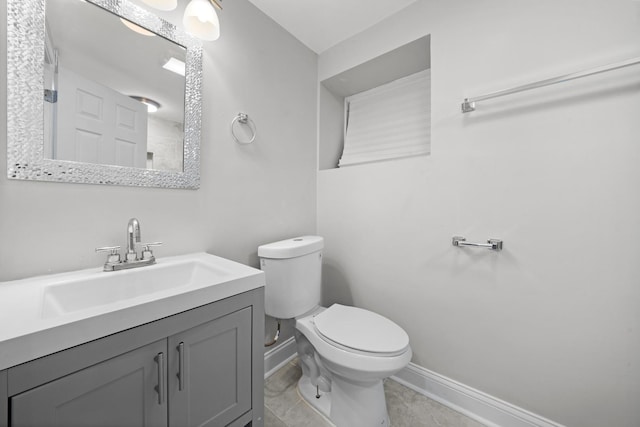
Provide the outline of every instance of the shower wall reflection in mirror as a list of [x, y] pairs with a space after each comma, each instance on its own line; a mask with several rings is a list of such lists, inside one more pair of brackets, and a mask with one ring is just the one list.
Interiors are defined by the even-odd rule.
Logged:
[[186, 52], [185, 48], [91, 3], [77, 0], [51, 0], [46, 2], [45, 15], [46, 19], [44, 73], [45, 94], [44, 111], [44, 158], [131, 167], [176, 171], [183, 171], [184, 100]]

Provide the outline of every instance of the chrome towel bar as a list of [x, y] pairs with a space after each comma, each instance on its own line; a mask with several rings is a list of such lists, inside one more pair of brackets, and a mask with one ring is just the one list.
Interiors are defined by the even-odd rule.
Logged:
[[640, 64], [640, 57], [636, 57], [620, 62], [586, 70], [543, 80], [509, 89], [499, 91], [480, 96], [465, 98], [461, 106], [462, 112], [467, 113], [475, 110], [475, 103], [481, 101], [534, 89], [585, 77], [618, 69], [638, 64]]
[[465, 237], [458, 236], [454, 236], [452, 239], [452, 245], [460, 247], [467, 246], [485, 248], [496, 251], [501, 251], [503, 248], [503, 241], [498, 239], [491, 239], [487, 240], [487, 243], [481, 243], [467, 242]]

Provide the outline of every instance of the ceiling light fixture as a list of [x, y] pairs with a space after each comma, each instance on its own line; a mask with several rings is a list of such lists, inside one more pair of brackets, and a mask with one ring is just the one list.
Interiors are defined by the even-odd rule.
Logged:
[[174, 10], [177, 6], [177, 0], [142, 0], [144, 3], [155, 8], [159, 10], [166, 11], [170, 11]]
[[218, 39], [220, 35], [220, 25], [218, 17], [214, 7], [222, 8], [217, 0], [191, 0], [185, 10], [183, 18], [183, 24], [187, 32], [196, 37], [208, 41], [213, 41]]
[[153, 113], [157, 111], [160, 107], [161, 106], [158, 102], [148, 98], [139, 96], [130, 96], [130, 98], [134, 99], [146, 105], [147, 107], [148, 113]]
[[133, 31], [139, 34], [146, 36], [154, 36], [156, 35], [152, 32], [147, 30], [142, 27], [135, 24], [123, 18], [120, 18], [121, 22], [127, 27]]
[[185, 75], [185, 63], [182, 61], [173, 57], [171, 57], [162, 67], [167, 70], [171, 71], [184, 77]]
[[[186, 32], [197, 38], [207, 41], [216, 41], [220, 36], [220, 24], [215, 8], [222, 10], [221, 4], [222, 0], [191, 0], [185, 9], [183, 17], [183, 22]], [[146, 4], [156, 9], [164, 11], [169, 11], [174, 10], [177, 6], [177, 0], [141, 0]]]

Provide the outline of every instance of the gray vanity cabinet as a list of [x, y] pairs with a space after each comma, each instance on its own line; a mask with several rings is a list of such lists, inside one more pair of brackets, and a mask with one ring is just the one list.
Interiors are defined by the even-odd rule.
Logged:
[[104, 426], [213, 427], [224, 426], [239, 427], [263, 425], [263, 363], [262, 342], [264, 330], [264, 290], [261, 288], [149, 323], [0, 371], [0, 427], [44, 426], [77, 427]]
[[55, 427], [79, 427], [102, 426], [107, 419], [109, 427], [134, 427], [167, 426], [167, 402], [159, 400], [158, 387], [165, 373], [161, 371], [162, 360], [157, 356], [164, 353], [166, 346], [165, 342], [161, 341], [143, 347], [77, 372], [20, 394], [11, 399], [11, 426], [22, 427], [48, 426]]
[[170, 405], [169, 414], [171, 426], [196, 427], [225, 426], [251, 408], [251, 311], [247, 308], [173, 336], [168, 339], [171, 358], [169, 371], [176, 374], [169, 375]]

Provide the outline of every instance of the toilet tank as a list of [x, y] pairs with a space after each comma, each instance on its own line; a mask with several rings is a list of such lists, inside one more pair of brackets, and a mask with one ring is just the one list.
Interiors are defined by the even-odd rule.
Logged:
[[323, 238], [318, 236], [303, 236], [258, 246], [258, 253], [261, 268], [265, 274], [265, 314], [280, 319], [294, 318], [303, 314], [320, 304], [321, 294], [321, 275]]

